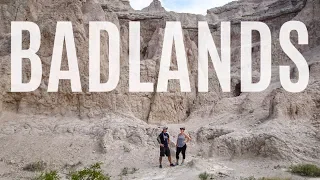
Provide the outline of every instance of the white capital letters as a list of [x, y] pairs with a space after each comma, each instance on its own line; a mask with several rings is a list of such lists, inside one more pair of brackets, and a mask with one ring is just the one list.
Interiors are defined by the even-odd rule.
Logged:
[[[180, 22], [167, 22], [165, 31], [164, 42], [162, 53], [158, 83], [157, 92], [168, 92], [168, 79], [176, 79], [180, 80], [181, 92], [191, 92], [187, 60], [183, 38], [182, 28]], [[172, 52], [173, 43], [175, 43], [175, 47], [177, 59], [178, 71], [170, 71]]]
[[[89, 77], [90, 92], [108, 92], [114, 90], [117, 86], [119, 82], [120, 76], [120, 34], [118, 29], [116, 25], [110, 22], [90, 22], [89, 29], [90, 29], [89, 52], [89, 71], [90, 79]], [[101, 59], [100, 54], [101, 47], [100, 46], [100, 38], [101, 34], [100, 34], [102, 30], [108, 32], [109, 40], [109, 79], [107, 83], [101, 83], [100, 78], [101, 80], [100, 73], [100, 63]]]
[[130, 67], [129, 74], [129, 91], [132, 92], [154, 92], [153, 83], [141, 83], [140, 70], [140, 22], [130, 22], [130, 28], [129, 41], [130, 47], [129, 46], [130, 51], [129, 54], [129, 69]]
[[[242, 82], [241, 88], [242, 92], [260, 92], [265, 90], [269, 85], [271, 81], [271, 41], [272, 43], [271, 37], [271, 33], [269, 27], [265, 23], [259, 22], [242, 22], [241, 25], [241, 84]], [[252, 81], [252, 32], [254, 29], [260, 33], [260, 42], [261, 59], [260, 66], [261, 64], [260, 73], [260, 82], [254, 84]]]
[[[58, 92], [60, 79], [70, 80], [71, 86], [73, 92], [82, 92], [78, 63], [76, 52], [76, 48], [74, 40], [73, 30], [71, 22], [57, 22], [56, 32], [53, 51], [52, 58], [50, 73], [48, 88], [48, 92]], [[66, 49], [69, 71], [61, 71], [62, 55], [63, 53], [64, 41], [66, 45]]]
[[[40, 86], [42, 78], [42, 65], [41, 60], [38, 55], [36, 55], [40, 47], [41, 41], [41, 36], [39, 27], [35, 23], [31, 22], [11, 22], [11, 92], [30, 92], [36, 90]], [[31, 65], [31, 75], [29, 83], [22, 83], [22, 58], [29, 58]], [[27, 51], [22, 49], [22, 31], [28, 31], [30, 35], [30, 47]]]
[[290, 76], [290, 67], [288, 66], [280, 66], [280, 80], [283, 87], [286, 91], [295, 93], [303, 91], [308, 86], [309, 80], [309, 68], [307, 63], [305, 59], [301, 53], [295, 48], [291, 41], [290, 35], [292, 30], [296, 30], [298, 34], [298, 43], [301, 44], [308, 44], [308, 31], [304, 23], [297, 21], [289, 21], [284, 24], [281, 28], [280, 33], [280, 44], [283, 50], [291, 59], [296, 65], [297, 68], [299, 72], [299, 78], [298, 82], [294, 83], [292, 83]]
[[207, 22], [199, 22], [199, 49], [198, 82], [198, 92], [208, 92], [208, 59], [209, 61], [208, 52], [209, 52], [218, 78], [221, 85], [222, 90], [225, 92], [230, 92], [230, 85], [231, 81], [230, 74], [230, 62], [231, 56], [230, 51], [231, 53], [230, 46], [231, 46], [230, 41], [230, 22], [222, 22], [221, 27], [221, 55], [222, 61], [220, 58], [216, 46], [214, 42]]

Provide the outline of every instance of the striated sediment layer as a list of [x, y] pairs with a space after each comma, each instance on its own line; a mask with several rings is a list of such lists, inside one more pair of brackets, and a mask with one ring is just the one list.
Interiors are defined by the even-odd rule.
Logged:
[[[140, 11], [132, 9], [128, 0], [12, 0], [0, 2], [0, 110], [1, 114], [0, 143], [0, 158], [5, 162], [11, 159], [11, 152], [14, 152], [13, 160], [25, 163], [32, 161], [32, 157], [47, 159], [51, 156], [57, 158], [57, 165], [72, 159], [70, 154], [79, 155], [79, 160], [92, 151], [96, 152], [90, 162], [104, 156], [106, 161], [116, 161], [110, 157], [105, 157], [108, 152], [128, 152], [128, 155], [116, 154], [125, 162], [139, 164], [145, 157], [139, 153], [143, 148], [148, 156], [154, 156], [149, 150], [157, 146], [155, 138], [160, 129], [152, 124], [184, 124], [193, 138], [191, 154], [196, 154], [202, 157], [226, 157], [230, 158], [253, 157], [264, 157], [292, 162], [307, 161], [319, 162], [320, 152], [320, 40], [320, 2], [316, 0], [242, 0], [230, 3], [222, 7], [209, 9], [206, 16], [192, 14], [169, 12], [162, 7], [160, 1], [154, 0], [151, 5]], [[170, 81], [168, 93], [128, 93], [129, 62], [128, 31], [129, 21], [141, 21], [141, 81], [157, 83], [164, 31], [166, 21], [182, 21], [192, 92], [188, 93], [180, 93], [179, 81]], [[88, 93], [88, 21], [110, 21], [116, 24], [121, 32], [121, 75], [120, 82], [116, 90], [108, 93]], [[261, 21], [267, 23], [272, 32], [272, 52], [273, 74], [271, 86], [262, 93], [242, 93], [240, 75], [240, 21]], [[32, 21], [39, 25], [42, 33], [42, 44], [38, 53], [43, 63], [43, 80], [39, 89], [30, 93], [10, 93], [10, 21]], [[217, 47], [220, 47], [220, 21], [232, 21], [232, 93], [222, 93], [213, 65], [210, 65], [209, 93], [201, 93], [197, 91], [198, 30], [198, 21], [208, 21]], [[282, 51], [279, 44], [279, 30], [283, 23], [293, 20], [304, 21], [309, 31], [309, 45], [297, 46], [304, 55], [310, 67], [310, 84], [304, 92], [295, 94], [286, 92], [279, 83], [278, 65], [288, 64], [292, 66], [292, 78], [299, 77], [294, 65]], [[56, 25], [56, 21], [72, 21], [79, 65], [84, 93], [73, 94], [68, 81], [61, 81], [59, 93], [47, 93], [48, 80]], [[103, 34], [101, 39], [102, 81], [107, 81], [108, 77], [108, 34]], [[259, 79], [260, 56], [259, 35], [254, 33], [253, 38], [254, 43], [253, 54], [254, 79]], [[16, 142], [17, 138], [25, 147], [33, 147], [34, 154], [19, 150], [19, 146], [6, 146], [7, 143]], [[40, 146], [49, 141], [61, 148], [61, 157], [50, 147]], [[29, 79], [29, 64], [24, 62], [24, 81]], [[66, 56], [63, 56], [63, 69], [67, 69]], [[173, 54], [172, 69], [176, 69], [175, 54]], [[130, 153], [138, 154], [135, 160], [129, 157]], [[49, 156], [45, 157], [39, 152], [48, 152]], [[73, 143], [77, 140], [72, 149], [66, 147]], [[24, 41], [24, 47], [28, 46], [27, 37]], [[178, 129], [178, 125], [171, 125], [169, 127]], [[38, 138], [40, 141], [35, 142], [32, 138]], [[293, 41], [297, 36], [292, 33]], [[112, 165], [107, 166], [112, 169]]]

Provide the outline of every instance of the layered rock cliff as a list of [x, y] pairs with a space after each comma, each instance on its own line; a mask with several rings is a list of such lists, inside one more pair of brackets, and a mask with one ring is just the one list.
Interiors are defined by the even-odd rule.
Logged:
[[[320, 45], [319, 12], [319, 2], [314, 0], [289, 1], [277, 0], [260, 1], [252, 0], [232, 2], [222, 7], [210, 9], [207, 16], [180, 13], [168, 12], [162, 7], [160, 1], [154, 0], [150, 6], [140, 11], [133, 10], [128, 1], [124, 0], [111, 1], [107, 0], [69, 1], [1, 1], [0, 41], [1, 47], [0, 53], [1, 57], [2, 111], [11, 111], [19, 113], [71, 116], [76, 116], [83, 118], [102, 117], [106, 114], [112, 112], [124, 114], [140, 119], [149, 123], [165, 123], [182, 122], [193, 116], [201, 114], [207, 115], [208, 111], [216, 111], [220, 101], [249, 95], [241, 93], [240, 70], [240, 21], [262, 21], [268, 24], [272, 31], [273, 41], [273, 64], [277, 65], [290, 62], [279, 46], [278, 38], [281, 25], [287, 21], [294, 20], [300, 20], [307, 25], [310, 35], [310, 45], [298, 47], [303, 52], [307, 52]], [[169, 87], [169, 93], [128, 93], [128, 21], [141, 21], [141, 56], [142, 60], [141, 67], [142, 81], [157, 83], [157, 78], [166, 21], [181, 21], [183, 25], [186, 51], [188, 56], [189, 70], [192, 89], [192, 93], [180, 93], [179, 81], [171, 81]], [[121, 32], [121, 80], [116, 90], [108, 93], [87, 93], [88, 85], [88, 21], [110, 21], [117, 24]], [[31, 93], [9, 93], [10, 83], [10, 21], [33, 21], [39, 25], [42, 33], [42, 42], [39, 54], [43, 63], [43, 81], [40, 88], [36, 91]], [[210, 66], [210, 93], [197, 93], [197, 42], [198, 37], [197, 27], [198, 21], [209, 21], [212, 33], [217, 46], [220, 47], [220, 21], [232, 21], [232, 93], [222, 93], [214, 71], [214, 67]], [[56, 22], [61, 20], [72, 21], [74, 30], [77, 48], [79, 65], [84, 93], [74, 94], [70, 92], [70, 82], [61, 80], [59, 93], [46, 93]], [[108, 68], [107, 52], [103, 50], [108, 48], [107, 35], [103, 35], [102, 44], [102, 81], [106, 81]], [[258, 80], [259, 74], [259, 60], [260, 52], [259, 43], [254, 43], [253, 51], [254, 63], [254, 73]], [[25, 79], [27, 82], [29, 75], [27, 62], [24, 71]], [[307, 59], [313, 68], [317, 66], [316, 60]], [[253, 38], [255, 42], [259, 42], [259, 35], [255, 34]], [[177, 67], [173, 59], [173, 69]], [[277, 81], [277, 73], [275, 73], [274, 81]], [[310, 72], [316, 76], [318, 72]], [[67, 68], [66, 62], [62, 67]]]
[[[177, 133], [181, 125], [185, 126], [193, 139], [188, 148], [188, 159], [193, 167], [180, 168], [182, 176], [194, 171], [193, 180], [202, 170], [215, 171], [214, 163], [220, 158], [233, 159], [239, 168], [237, 160], [242, 158], [246, 161], [259, 160], [256, 173], [260, 173], [261, 157], [277, 162], [283, 161], [289, 164], [301, 161], [319, 163], [320, 151], [320, 40], [320, 0], [242, 0], [230, 3], [222, 7], [209, 9], [206, 16], [166, 11], [158, 0], [154, 0], [150, 6], [140, 11], [133, 10], [127, 0], [0, 0], [0, 157], [0, 179], [25, 179], [30, 176], [21, 170], [21, 166], [40, 159], [50, 163], [55, 168], [60, 168], [69, 172], [65, 167], [73, 166], [81, 161], [87, 164], [92, 162], [103, 161], [108, 172], [117, 176], [123, 167], [134, 166], [141, 168], [141, 179], [151, 179], [159, 171], [153, 167], [158, 161], [158, 144], [155, 138], [160, 131], [158, 124], [168, 124], [170, 132]], [[128, 43], [129, 21], [141, 21], [141, 81], [157, 83], [164, 31], [167, 21], [182, 21], [185, 47], [188, 58], [188, 65], [192, 89], [192, 93], [180, 93], [179, 81], [170, 81], [168, 93], [128, 93], [129, 66], [128, 59], [129, 52]], [[116, 24], [121, 33], [121, 77], [117, 89], [108, 93], [88, 93], [88, 63], [89, 21], [110, 21]], [[240, 21], [254, 21], [266, 22], [272, 31], [272, 82], [266, 91], [259, 93], [241, 93], [240, 66]], [[43, 64], [43, 80], [39, 89], [30, 93], [10, 93], [10, 53], [11, 37], [10, 26], [11, 21], [32, 21], [39, 25], [42, 33], [42, 41], [39, 55]], [[232, 93], [222, 93], [213, 65], [209, 64], [210, 80], [208, 93], [197, 92], [198, 34], [198, 21], [208, 21], [216, 45], [220, 48], [220, 21], [231, 21], [232, 53]], [[57, 21], [72, 21], [82, 85], [84, 93], [71, 93], [70, 81], [61, 81], [59, 93], [47, 93], [48, 80]], [[304, 92], [295, 94], [286, 92], [279, 83], [279, 65], [287, 64], [291, 65], [293, 79], [299, 78], [299, 73], [289, 58], [283, 53], [279, 44], [279, 31], [282, 24], [291, 20], [298, 20], [305, 23], [309, 32], [309, 45], [296, 45], [308, 62], [310, 71], [310, 80], [308, 88]], [[102, 34], [101, 45], [101, 74], [103, 83], [108, 80], [108, 34]], [[260, 64], [260, 38], [258, 34], [253, 34], [254, 47], [253, 52], [254, 81], [259, 80]], [[24, 82], [29, 80], [30, 73], [27, 59], [23, 67]], [[24, 47], [28, 48], [28, 35], [24, 34]], [[173, 53], [172, 69], [176, 69], [175, 53]], [[62, 69], [68, 69], [64, 54]], [[215, 161], [206, 163], [198, 169], [199, 164], [211, 159]], [[296, 44], [296, 33], [292, 32], [292, 41]], [[229, 174], [230, 179], [241, 179]], [[266, 162], [267, 168], [274, 167]]]

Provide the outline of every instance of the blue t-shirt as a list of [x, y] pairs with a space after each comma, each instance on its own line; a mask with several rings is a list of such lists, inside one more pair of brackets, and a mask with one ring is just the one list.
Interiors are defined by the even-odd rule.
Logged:
[[161, 144], [165, 145], [163, 146], [165, 147], [169, 147], [169, 134], [167, 133], [162, 132], [159, 136], [161, 141]]
[[163, 133], [164, 142], [164, 146], [167, 147], [168, 147], [168, 146], [169, 142], [168, 144], [169, 135], [167, 133]]

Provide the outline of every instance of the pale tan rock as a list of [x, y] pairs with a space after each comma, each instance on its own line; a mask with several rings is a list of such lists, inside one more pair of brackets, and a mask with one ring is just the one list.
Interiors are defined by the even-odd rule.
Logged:
[[147, 7], [143, 9], [142, 10], [142, 11], [147, 12], [165, 12], [167, 11], [163, 8], [165, 7], [162, 7], [161, 2], [158, 0], [153, 0], [153, 2]]
[[[264, 157], [289, 162], [310, 161], [319, 163], [320, 89], [319, 80], [320, 40], [319, 17], [320, 7], [318, 1], [312, 0], [293, 1], [273, 0], [262, 1], [252, 0], [234, 2], [222, 7], [208, 10], [207, 16], [171, 12], [167, 12], [155, 2], [142, 11], [134, 11], [130, 6], [128, 1], [120, 0], [81, 1], [67, 0], [0, 1], [0, 106], [1, 110], [0, 127], [0, 158], [7, 162], [13, 161], [25, 164], [36, 159], [44, 159], [62, 166], [67, 163], [83, 160], [88, 164], [95, 161], [111, 162], [105, 165], [112, 175], [118, 175], [121, 167], [117, 164], [137, 166], [148, 170], [158, 158], [158, 146], [156, 138], [162, 129], [152, 124], [169, 126], [170, 135], [176, 136], [180, 126], [185, 126], [193, 139], [190, 145], [190, 155], [207, 159], [224, 157], [235, 160], [240, 157], [252, 159]], [[183, 29], [192, 93], [180, 93], [179, 81], [170, 81], [167, 93], [128, 93], [129, 65], [129, 21], [141, 21], [141, 81], [154, 83], [156, 89], [166, 21], [181, 21]], [[121, 75], [119, 85], [112, 93], [88, 93], [88, 21], [110, 21], [116, 24], [121, 33]], [[244, 20], [266, 22], [272, 30], [273, 48], [272, 82], [266, 91], [259, 93], [241, 93], [240, 62], [240, 21]], [[39, 55], [43, 63], [43, 80], [39, 89], [31, 93], [10, 93], [10, 22], [15, 20], [20, 21], [32, 21], [38, 24], [42, 33], [42, 43]], [[216, 46], [220, 48], [220, 22], [227, 20], [232, 22], [232, 55], [231, 93], [222, 93], [213, 65], [209, 64], [209, 93], [198, 93], [197, 88], [198, 32], [197, 23], [206, 19], [209, 23]], [[48, 81], [56, 21], [72, 21], [77, 47], [79, 65], [84, 93], [77, 94], [71, 93], [69, 81], [61, 81], [59, 93], [46, 93]], [[278, 41], [281, 24], [291, 20], [298, 20], [305, 23], [309, 31], [310, 45], [298, 47], [309, 63], [311, 76], [309, 85], [305, 92], [295, 94], [286, 92], [279, 83], [279, 65], [292, 65], [292, 78], [297, 80], [299, 76], [293, 64], [282, 51]], [[101, 80], [108, 81], [108, 34], [102, 34], [101, 45], [102, 49]], [[254, 34], [253, 60], [254, 82], [259, 80], [260, 53], [259, 36]], [[141, 179], [149, 179], [154, 177], [142, 170]], [[28, 63], [24, 67], [24, 80], [28, 80]], [[177, 69], [174, 51], [172, 61], [172, 68]], [[65, 55], [62, 69], [67, 68]], [[28, 41], [26, 36], [23, 46], [27, 47]], [[16, 172], [23, 174], [17, 166]]]

